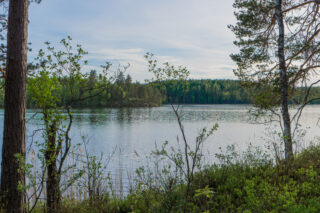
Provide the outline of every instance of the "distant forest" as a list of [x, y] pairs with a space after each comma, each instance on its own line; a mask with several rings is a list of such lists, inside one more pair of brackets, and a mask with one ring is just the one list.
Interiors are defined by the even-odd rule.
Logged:
[[[105, 107], [153, 107], [171, 103], [178, 104], [248, 104], [252, 103], [252, 93], [247, 89], [240, 86], [239, 81], [235, 80], [188, 80], [187, 82], [177, 81], [168, 81], [153, 83], [145, 83], [133, 82], [130, 75], [125, 75], [121, 72], [120, 72], [113, 83], [110, 83], [109, 87], [100, 94], [88, 99], [81, 101], [72, 102], [72, 107], [84, 108]], [[84, 84], [88, 87], [93, 89], [99, 86], [100, 82], [104, 80], [96, 71], [92, 71], [85, 82], [75, 82], [79, 87], [71, 95], [68, 88], [62, 88], [60, 95], [61, 105], [64, 105], [72, 100], [72, 96], [82, 93], [81, 89]], [[35, 104], [29, 92], [27, 92], [27, 104], [28, 108], [35, 108]], [[3, 107], [4, 99], [4, 92], [2, 88], [0, 91], [0, 107]], [[315, 95], [320, 93], [320, 87], [312, 88], [311, 94]], [[313, 104], [319, 104], [320, 101], [314, 101]], [[187, 84], [187, 89], [182, 88]], [[62, 83], [65, 79], [59, 79]]]
[[[167, 81], [159, 83], [153, 84], [157, 88], [161, 90], [161, 94], [166, 94], [163, 98], [163, 103], [165, 104], [169, 103], [196, 104], [250, 104], [250, 96], [248, 90], [241, 88], [238, 81], [234, 80], [211, 80], [188, 80], [187, 82], [175, 81]], [[183, 89], [183, 85], [187, 85], [187, 89]]]

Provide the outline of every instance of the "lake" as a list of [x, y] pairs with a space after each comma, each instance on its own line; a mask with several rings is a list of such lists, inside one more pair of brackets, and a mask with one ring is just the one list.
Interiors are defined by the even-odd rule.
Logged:
[[[111, 172], [115, 177], [124, 171], [134, 171], [137, 167], [146, 163], [146, 157], [155, 149], [156, 143], [159, 148], [167, 140], [172, 147], [176, 147], [177, 141], [177, 136], [180, 137], [179, 127], [174, 114], [170, 106], [163, 106], [152, 108], [132, 108], [110, 109], [82, 109], [73, 110], [74, 120], [72, 128], [71, 135], [74, 144], [81, 142], [81, 136], [85, 136], [90, 141], [89, 150], [98, 155], [101, 151], [107, 155], [113, 151], [111, 150], [117, 149], [109, 167]], [[212, 127], [216, 122], [219, 126], [218, 130], [206, 141], [204, 148], [207, 162], [215, 162], [214, 154], [219, 152], [219, 147], [226, 148], [226, 146], [234, 144], [238, 150], [245, 150], [250, 143], [256, 146], [264, 147], [274, 139], [267, 125], [258, 124], [249, 120], [248, 111], [250, 105], [184, 105], [182, 108], [184, 126], [189, 144], [193, 143], [201, 128], [206, 127]], [[317, 123], [320, 116], [320, 105], [307, 106], [304, 112], [301, 119], [302, 128], [307, 129], [307, 133], [303, 140], [299, 140], [301, 146], [305, 146], [319, 134]], [[27, 110], [27, 119], [28, 141], [30, 142], [33, 130], [39, 128], [40, 117], [36, 116], [32, 119], [34, 112], [33, 110]], [[3, 126], [3, 109], [0, 113], [0, 136], [2, 142]], [[279, 131], [276, 127], [271, 129]]]

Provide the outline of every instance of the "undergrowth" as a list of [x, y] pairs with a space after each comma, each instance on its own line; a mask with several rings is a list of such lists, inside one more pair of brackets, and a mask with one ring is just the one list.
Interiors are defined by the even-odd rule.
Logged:
[[[80, 201], [63, 201], [63, 212], [132, 212], [140, 213], [145, 212], [252, 212], [320, 212], [320, 145], [312, 145], [295, 156], [295, 160], [289, 164], [282, 162], [275, 164], [269, 157], [258, 150], [254, 150], [248, 151], [242, 155], [237, 154], [231, 146], [231, 152], [217, 155], [220, 163], [208, 166], [196, 172], [191, 185], [191, 198], [185, 200], [186, 185], [181, 182], [175, 180], [169, 175], [166, 180], [162, 179], [160, 183], [153, 179], [153, 183], [145, 183], [143, 175], [150, 177], [151, 173], [145, 172], [136, 181], [136, 185], [135, 189], [123, 198], [118, 198], [112, 197], [107, 194], [90, 200]], [[36, 212], [41, 212], [41, 205]]]

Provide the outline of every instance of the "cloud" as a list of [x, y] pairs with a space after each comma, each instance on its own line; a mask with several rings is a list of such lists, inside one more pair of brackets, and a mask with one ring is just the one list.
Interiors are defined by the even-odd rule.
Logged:
[[85, 49], [89, 51], [88, 57], [94, 66], [98, 66], [108, 60], [116, 64], [131, 64], [129, 71], [134, 79], [141, 81], [149, 77], [146, 62], [143, 56], [147, 52], [153, 52], [162, 63], [167, 61], [176, 65], [186, 66], [191, 72], [191, 77], [198, 78], [235, 78], [231, 69], [235, 66], [228, 55], [236, 50], [232, 43], [234, 36], [227, 28], [228, 24], [234, 23], [232, 4], [233, 0], [220, 1], [216, 0], [164, 0], [160, 1], [140, 0], [97, 0], [93, 1], [77, 0], [56, 0], [54, 1], [44, 1], [39, 5], [32, 5], [30, 12], [30, 40], [33, 44], [33, 49], [41, 49], [43, 41], [58, 41], [69, 34], [76, 43], [81, 43]]

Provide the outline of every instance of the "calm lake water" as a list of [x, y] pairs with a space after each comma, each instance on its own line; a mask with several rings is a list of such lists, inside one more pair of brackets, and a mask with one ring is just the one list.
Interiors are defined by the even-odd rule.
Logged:
[[[155, 148], [155, 144], [159, 146], [167, 140], [172, 146], [176, 147], [177, 136], [180, 136], [179, 129], [175, 116], [170, 106], [164, 106], [152, 108], [134, 108], [112, 109], [85, 109], [73, 111], [74, 119], [71, 135], [74, 143], [81, 143], [81, 136], [86, 136], [90, 141], [90, 150], [94, 153], [98, 154], [101, 152], [108, 154], [115, 148], [118, 150], [110, 165], [111, 171], [116, 173], [116, 170], [133, 170], [145, 162], [145, 157], [151, 153]], [[206, 141], [205, 150], [206, 159], [209, 161], [214, 161], [214, 154], [219, 152], [219, 147], [225, 148], [227, 145], [235, 144], [238, 150], [245, 150], [251, 142], [255, 146], [263, 147], [273, 138], [266, 126], [249, 121], [248, 110], [251, 107], [247, 105], [185, 105], [183, 108], [183, 121], [188, 141], [192, 144], [199, 132], [201, 128], [213, 126], [216, 122], [219, 126], [218, 130]], [[306, 108], [301, 119], [302, 128], [307, 129], [307, 133], [304, 140], [300, 140], [303, 146], [320, 134], [317, 124], [320, 114], [320, 105], [313, 105]], [[34, 115], [34, 111], [28, 109], [27, 116], [28, 120], [27, 127], [29, 137], [27, 141], [30, 141], [33, 130], [38, 128], [40, 120], [39, 116], [29, 119]], [[0, 138], [2, 142], [3, 124], [3, 111], [0, 111]]]

